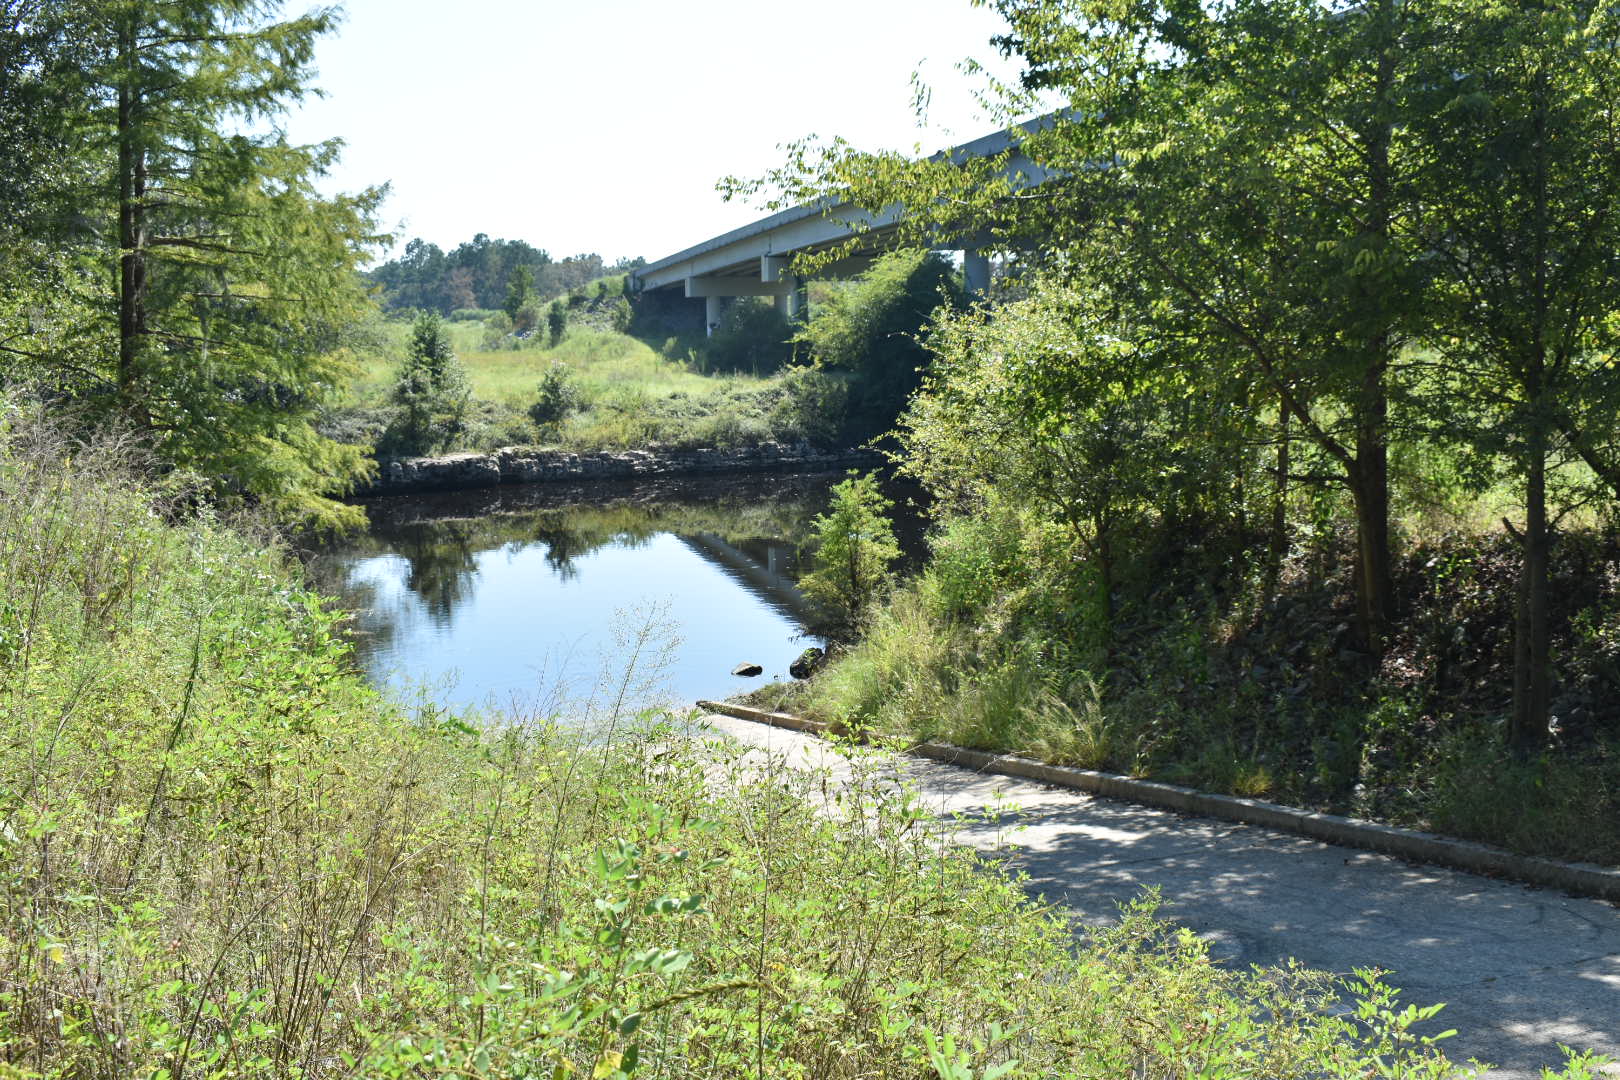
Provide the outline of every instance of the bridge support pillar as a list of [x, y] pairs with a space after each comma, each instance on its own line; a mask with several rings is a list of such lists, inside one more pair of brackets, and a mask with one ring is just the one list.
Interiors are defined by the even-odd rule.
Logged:
[[722, 315], [722, 297], [712, 295], [705, 297], [705, 318], [706, 334], [711, 337], [721, 323]]
[[989, 257], [974, 249], [966, 249], [963, 256], [964, 283], [967, 292], [974, 296], [983, 296], [988, 292], [991, 276]]
[[795, 275], [791, 277], [791, 289], [786, 295], [786, 304], [785, 313], [789, 319], [807, 318], [809, 307], [807, 282], [801, 276]]

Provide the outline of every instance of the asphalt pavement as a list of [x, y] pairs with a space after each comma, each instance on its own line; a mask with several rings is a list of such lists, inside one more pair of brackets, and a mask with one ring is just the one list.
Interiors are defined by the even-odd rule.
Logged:
[[[1562, 1062], [1559, 1044], [1620, 1056], [1620, 906], [1335, 846], [1248, 825], [1190, 817], [1018, 779], [898, 755], [884, 765], [941, 815], [964, 814], [968, 820], [954, 829], [957, 841], [988, 851], [1004, 851], [1028, 877], [1028, 888], [1093, 924], [1113, 918], [1118, 905], [1155, 886], [1163, 893], [1160, 913], [1210, 940], [1213, 955], [1238, 966], [1278, 964], [1293, 958], [1315, 969], [1348, 974], [1353, 968], [1382, 967], [1408, 1003], [1447, 1003], [1430, 1030], [1459, 1029], [1443, 1046], [1452, 1059], [1488, 1061], [1502, 1080], [1527, 1080]], [[817, 737], [724, 716], [708, 716], [704, 723], [745, 744], [781, 757], [793, 768], [847, 768]]]

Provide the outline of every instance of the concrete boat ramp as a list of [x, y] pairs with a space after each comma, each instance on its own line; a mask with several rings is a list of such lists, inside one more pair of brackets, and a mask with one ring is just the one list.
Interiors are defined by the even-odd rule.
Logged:
[[[1620, 906], [1340, 847], [1248, 825], [1193, 817], [911, 757], [895, 756], [884, 765], [940, 814], [987, 815], [958, 829], [957, 841], [988, 851], [1017, 845], [1013, 858], [1034, 891], [1092, 923], [1109, 920], [1119, 904], [1154, 886], [1163, 891], [1163, 913], [1210, 940], [1214, 955], [1237, 965], [1272, 965], [1294, 958], [1313, 968], [1346, 974], [1356, 967], [1382, 967], [1411, 1004], [1447, 1003], [1431, 1030], [1458, 1029], [1443, 1045], [1454, 1061], [1489, 1061], [1503, 1080], [1527, 1080], [1562, 1062], [1559, 1044], [1620, 1056]], [[780, 759], [789, 767], [847, 772], [848, 766], [817, 736], [713, 714], [703, 720], [716, 731]]]

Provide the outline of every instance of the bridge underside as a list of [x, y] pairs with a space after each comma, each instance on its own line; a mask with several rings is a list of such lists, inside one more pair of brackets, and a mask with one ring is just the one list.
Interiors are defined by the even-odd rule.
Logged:
[[[793, 257], [842, 249], [852, 235], [860, 235], [860, 251], [816, 272], [819, 277], [841, 278], [859, 274], [890, 246], [903, 210], [896, 206], [874, 214], [846, 205], [820, 204], [791, 208], [644, 266], [632, 276], [637, 291], [654, 290], [704, 302], [704, 320], [710, 334], [719, 324], [725, 300], [737, 297], [770, 297], [788, 317], [799, 317], [806, 309], [806, 282], [792, 270]], [[1038, 185], [1049, 175], [1018, 149], [1019, 132], [1011, 130], [990, 135], [941, 153], [953, 159], [1010, 152], [1005, 170], [1019, 187]], [[939, 244], [942, 249], [961, 250], [968, 291], [982, 294], [990, 285], [989, 259], [978, 250], [975, 239], [958, 237]]]
[[[807, 311], [807, 279], [791, 270], [791, 255], [762, 254], [717, 267], [707, 267], [700, 273], [662, 274], [660, 279], [673, 276], [675, 280], [642, 280], [640, 290], [655, 290], [704, 303], [704, 324], [711, 335], [720, 323], [727, 300], [742, 297], [770, 297], [786, 318], [798, 318]], [[816, 278], [840, 280], [856, 276], [868, 269], [883, 251], [887, 230], [864, 252], [845, 256], [817, 269]], [[989, 287], [990, 269], [988, 257], [971, 248], [961, 250], [968, 291], [981, 294]], [[830, 244], [814, 248], [800, 248], [792, 254], [821, 251]]]

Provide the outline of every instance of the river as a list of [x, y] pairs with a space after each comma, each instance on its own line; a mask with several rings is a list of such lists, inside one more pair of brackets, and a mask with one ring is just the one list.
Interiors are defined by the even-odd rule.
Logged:
[[[805, 648], [825, 644], [809, 631], [810, 613], [797, 586], [814, 517], [827, 509], [831, 487], [843, 474], [763, 474], [643, 481], [519, 485], [432, 496], [399, 496], [366, 501], [370, 527], [315, 552], [309, 564], [316, 583], [352, 609], [357, 660], [371, 682], [408, 701], [422, 695], [450, 709], [495, 708], [521, 714], [566, 714], [574, 703], [627, 689], [635, 700], [685, 706], [701, 698], [721, 698], [787, 675], [789, 665]], [[915, 490], [890, 483], [887, 493], [897, 501], [896, 528], [912, 560], [922, 545]], [[740, 663], [759, 663], [764, 675], [748, 679], [731, 674]]]

